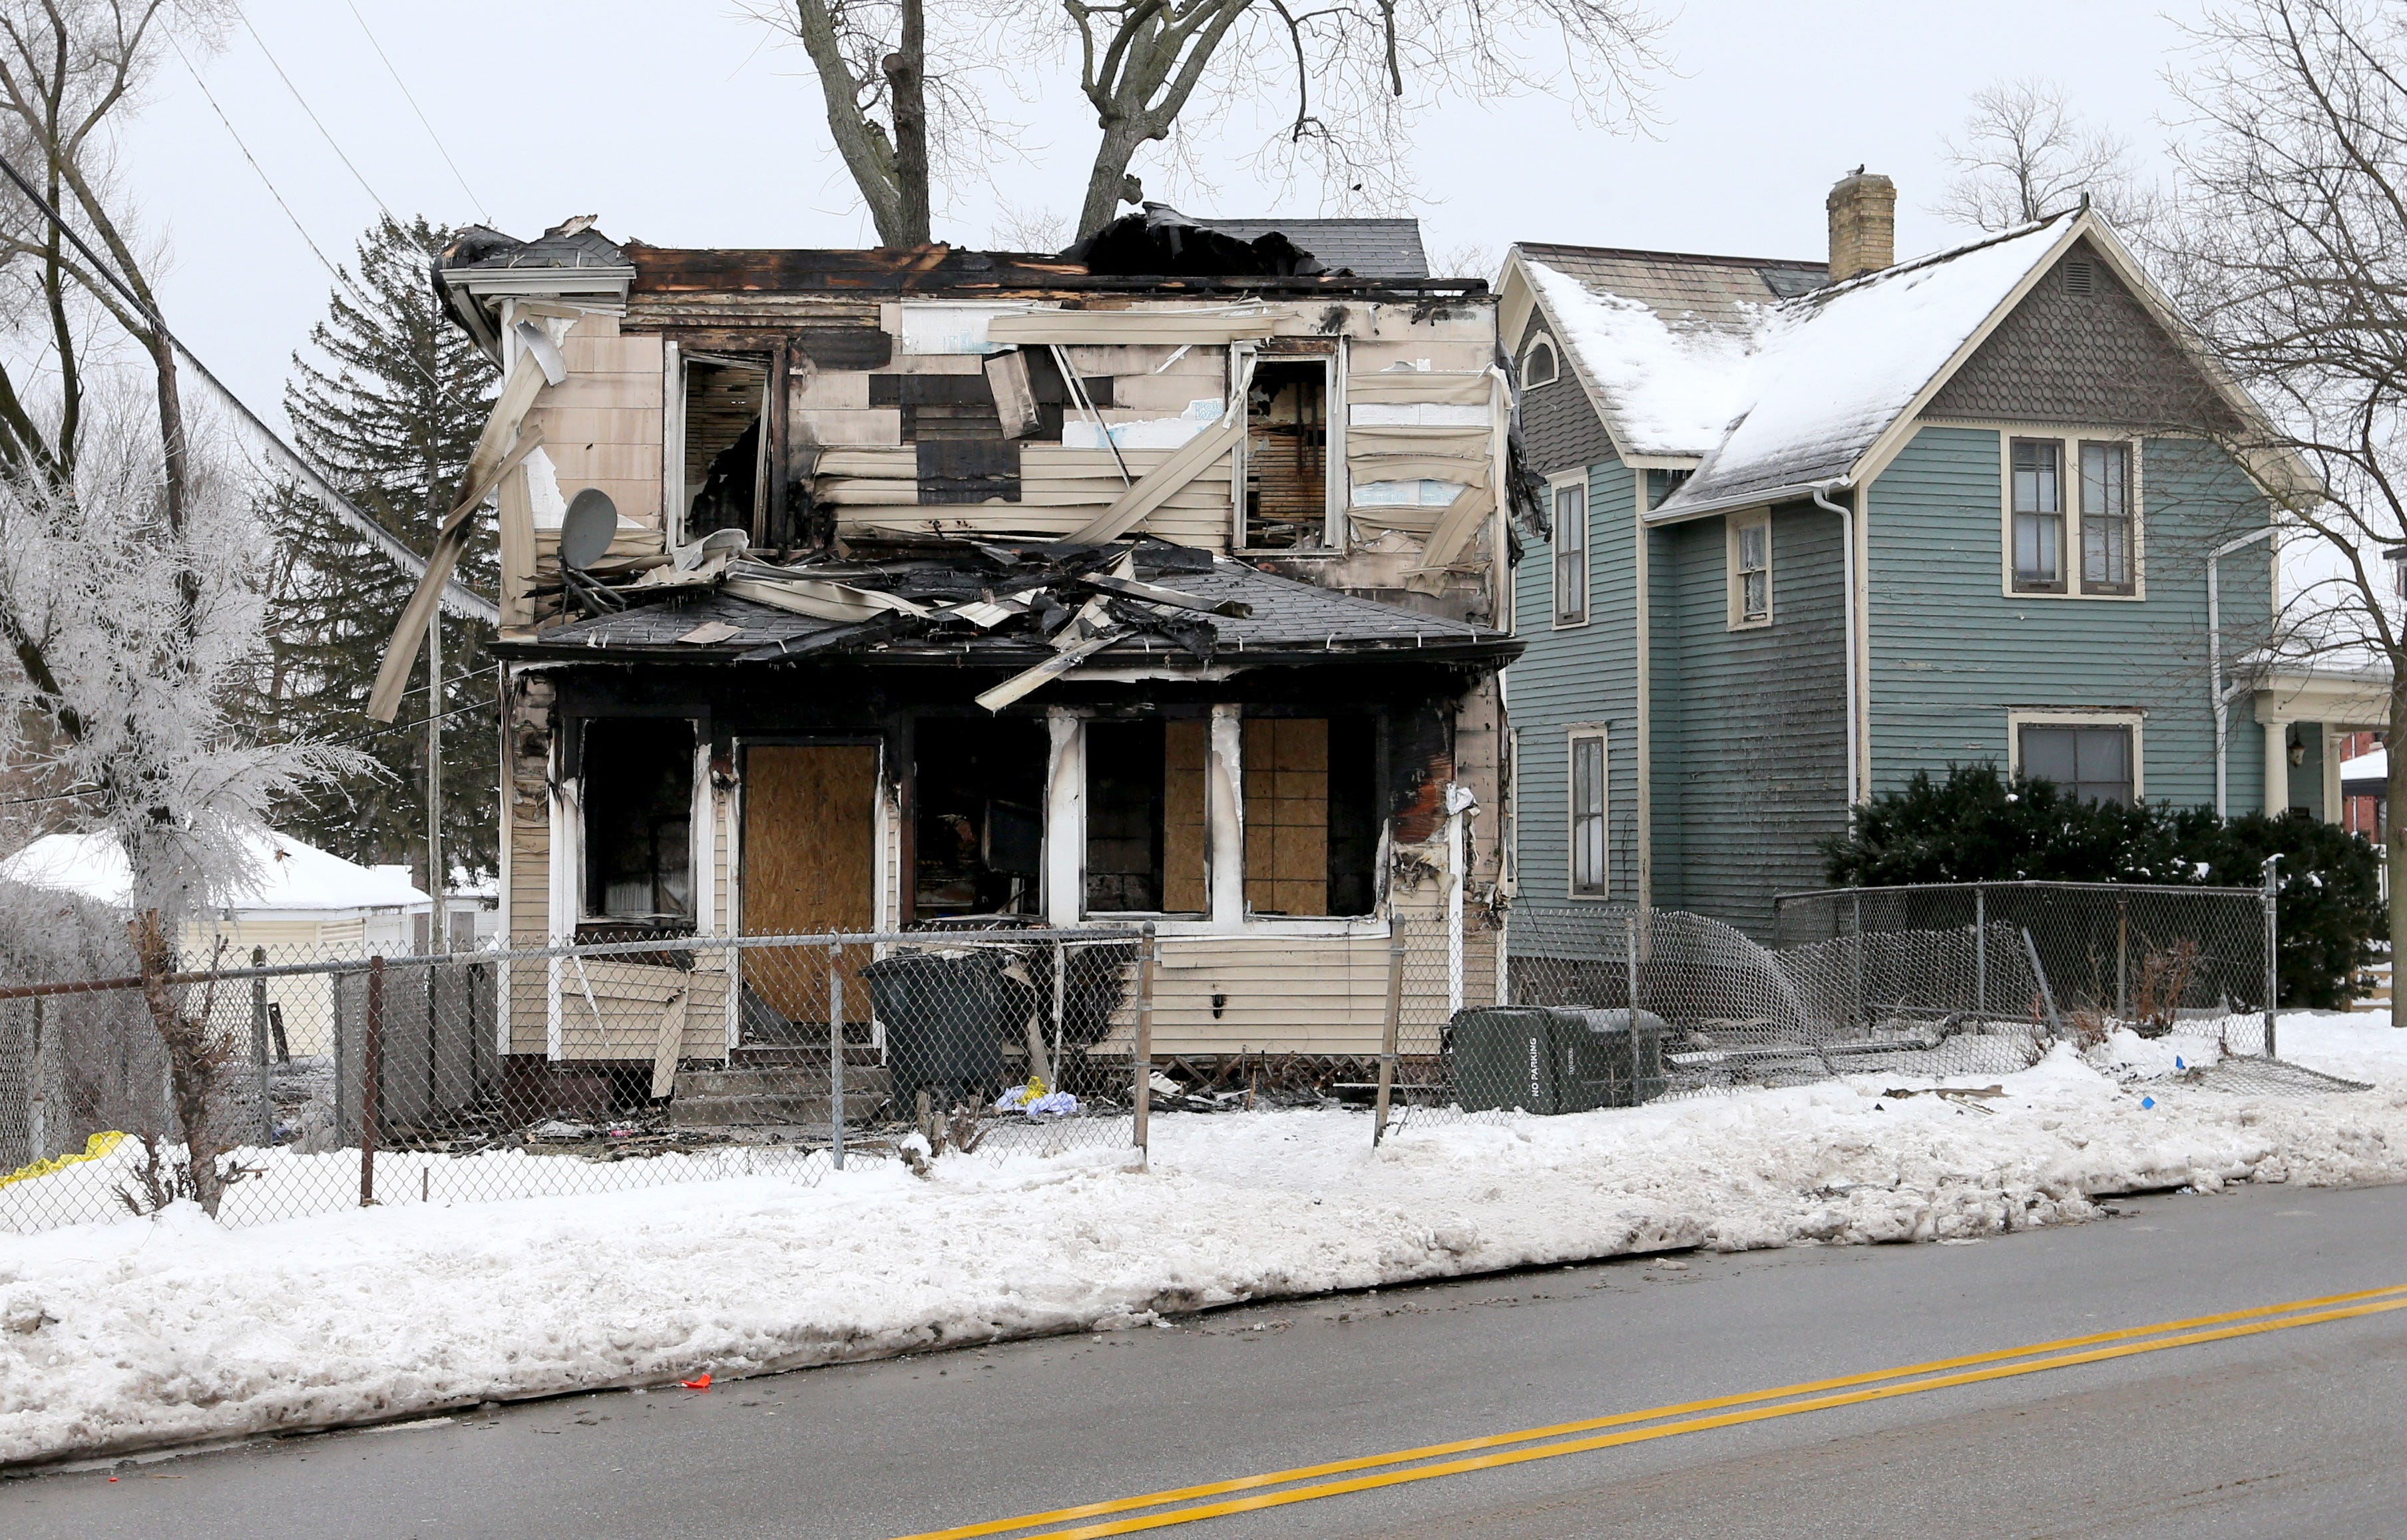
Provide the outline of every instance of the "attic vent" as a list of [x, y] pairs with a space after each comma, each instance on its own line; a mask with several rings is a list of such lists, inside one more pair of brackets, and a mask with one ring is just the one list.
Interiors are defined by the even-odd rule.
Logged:
[[1525, 354], [1522, 372], [1522, 385], [1526, 389], [1553, 383], [1559, 377], [1559, 360], [1553, 345], [1543, 336], [1533, 341]]
[[2062, 268], [2062, 288], [2068, 295], [2084, 297], [2091, 295], [2095, 289], [2095, 265], [2089, 259], [2072, 258], [2066, 261]]

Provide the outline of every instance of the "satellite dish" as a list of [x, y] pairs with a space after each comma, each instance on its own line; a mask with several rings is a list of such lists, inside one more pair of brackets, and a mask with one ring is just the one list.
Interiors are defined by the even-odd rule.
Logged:
[[605, 557], [617, 531], [618, 513], [612, 499], [598, 488], [589, 487], [579, 491], [567, 506], [562, 526], [559, 549], [560, 559], [566, 567], [583, 569]]

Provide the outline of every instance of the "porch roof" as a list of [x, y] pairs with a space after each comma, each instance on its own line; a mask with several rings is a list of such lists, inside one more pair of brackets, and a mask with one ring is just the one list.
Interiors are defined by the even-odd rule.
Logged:
[[[1501, 666], [1519, 652], [1523, 644], [1504, 632], [1294, 579], [1206, 552], [1140, 548], [1134, 576], [1203, 602], [1244, 612], [1210, 614], [1118, 597], [1121, 610], [1158, 616], [1167, 627], [1208, 630], [1208, 661], [1165, 633], [1140, 630], [1087, 657], [1085, 668], [1215, 669], [1325, 663], [1373, 656]], [[771, 649], [809, 641], [809, 656], [855, 663], [1021, 668], [1057, 655], [1053, 644], [1024, 621], [984, 630], [961, 622], [895, 629], [890, 615], [862, 622], [802, 615], [712, 589], [683, 597], [548, 629], [530, 638], [493, 642], [496, 654], [522, 660], [675, 661], [719, 664], [782, 661]], [[909, 594], [954, 590], [963, 600], [976, 598], [982, 574], [969, 563], [921, 560], [882, 563], [883, 581], [848, 568], [847, 582]], [[812, 567], [799, 566], [793, 576], [813, 577]]]

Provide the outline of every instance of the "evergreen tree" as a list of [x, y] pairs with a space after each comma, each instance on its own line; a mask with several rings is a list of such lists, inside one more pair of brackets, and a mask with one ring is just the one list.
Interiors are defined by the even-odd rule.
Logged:
[[[428, 551], [489, 413], [497, 370], [449, 318], [429, 278], [431, 259], [451, 235], [420, 217], [406, 226], [385, 217], [363, 237], [286, 389], [286, 408], [300, 447], [356, 503], [413, 549]], [[280, 541], [270, 590], [271, 665], [261, 688], [263, 712], [279, 732], [355, 740], [385, 774], [355, 776], [278, 810], [280, 827], [358, 863], [423, 864], [427, 694], [422, 660], [399, 724], [379, 730], [362, 714], [386, 643], [414, 581], [296, 490], [272, 496], [266, 514]], [[445, 615], [440, 621], [445, 683], [443, 732], [443, 841], [448, 865], [488, 874], [495, 869], [497, 730], [488, 626]], [[463, 557], [459, 578], [490, 592], [497, 580], [491, 533]]]

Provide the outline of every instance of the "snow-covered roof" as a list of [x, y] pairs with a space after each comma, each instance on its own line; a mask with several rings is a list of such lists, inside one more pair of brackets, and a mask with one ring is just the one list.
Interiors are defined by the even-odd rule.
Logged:
[[[215, 906], [239, 911], [339, 911], [405, 908], [430, 905], [428, 895], [410, 883], [406, 867], [364, 867], [283, 834], [261, 834], [250, 838], [254, 877], [233, 891], [211, 896]], [[0, 877], [115, 905], [125, 904], [132, 886], [130, 866], [114, 834], [103, 833], [46, 835], [0, 862]]]
[[2343, 783], [2366, 780], [2387, 781], [2386, 748], [2376, 748], [2369, 752], [2343, 760], [2340, 768]]
[[1702, 463], [1657, 513], [1664, 519], [1778, 495], [1800, 496], [1810, 486], [1850, 478], [1881, 437], [1933, 385], [2033, 274], [2051, 262], [2085, 221], [2070, 212], [1956, 249], [1790, 297], [1675, 309], [1659, 295], [1633, 296], [1523, 253], [1523, 267], [1623, 454], [1698, 459]]

